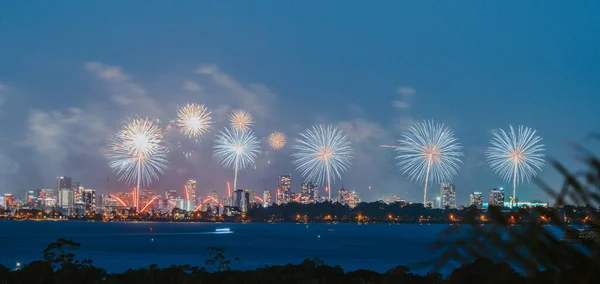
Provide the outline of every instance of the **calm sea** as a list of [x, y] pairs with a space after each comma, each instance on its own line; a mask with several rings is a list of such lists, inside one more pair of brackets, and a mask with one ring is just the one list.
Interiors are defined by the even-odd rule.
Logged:
[[[263, 224], [165, 223], [116, 223], [61, 221], [0, 221], [0, 263], [12, 269], [17, 261], [25, 263], [42, 258], [43, 251], [48, 244], [60, 238], [67, 238], [82, 244], [76, 254], [76, 258], [91, 258], [97, 266], [105, 268], [110, 272], [119, 272], [132, 268], [146, 267], [154, 263], [161, 267], [186, 264], [202, 267], [208, 256], [206, 248], [211, 246], [226, 248], [228, 258], [238, 257], [239, 261], [233, 263], [232, 267], [236, 269], [252, 269], [266, 266], [301, 262], [307, 258], [320, 257], [326, 264], [339, 265], [346, 270], [366, 269], [383, 272], [398, 265], [406, 266], [438, 257], [441, 252], [433, 252], [428, 248], [449, 225], [431, 225], [403, 224], [399, 225], [377, 224], [362, 225], [354, 224]], [[218, 233], [216, 229], [230, 229], [231, 233], [226, 234]], [[421, 268], [414, 272], [424, 272], [429, 269]]]

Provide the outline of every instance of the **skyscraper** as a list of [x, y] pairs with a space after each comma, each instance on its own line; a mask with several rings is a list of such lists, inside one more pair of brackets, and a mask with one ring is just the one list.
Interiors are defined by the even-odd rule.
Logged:
[[343, 188], [339, 190], [338, 197], [338, 203], [345, 205], [348, 204], [349, 198], [350, 200], [350, 196], [348, 192], [348, 191]]
[[73, 205], [74, 198], [73, 191], [70, 189], [62, 189], [61, 192], [61, 196], [59, 201], [61, 205], [59, 206], [69, 214], [72, 212], [74, 203]]
[[233, 194], [232, 205], [234, 207], [242, 208], [242, 201], [244, 196], [244, 190], [242, 189], [236, 189]]
[[74, 196], [74, 203], [77, 204], [82, 204], [83, 202], [83, 196], [82, 196], [84, 188], [79, 182], [76, 182], [75, 186], [72, 188]]
[[239, 208], [241, 212], [247, 212], [247, 211], [250, 206], [250, 198], [254, 196], [254, 194], [252, 190], [245, 189], [237, 189], [239, 190], [235, 190], [233, 198], [233, 206]]
[[96, 191], [93, 189], [84, 189], [82, 194], [82, 198], [85, 208], [86, 211], [89, 212], [96, 211]]
[[172, 189], [170, 189], [165, 191], [165, 195], [166, 199], [171, 200], [175, 200], [179, 198], [177, 191], [178, 190]]
[[316, 183], [310, 182], [306, 182], [301, 184], [301, 196], [300, 201], [305, 204], [310, 203], [314, 203], [318, 201], [318, 187]]
[[361, 201], [361, 197], [360, 194], [354, 191], [353, 191], [349, 193], [348, 197], [347, 202], [350, 208], [354, 208], [359, 205]]
[[251, 204], [255, 204], [256, 202], [256, 197], [254, 190], [249, 189], [245, 189], [248, 195], [248, 203]]
[[309, 201], [310, 197], [309, 192], [308, 183], [302, 183], [301, 185], [300, 194], [300, 198], [299, 202], [302, 204], [307, 204]]
[[72, 184], [71, 178], [69, 177], [58, 177], [57, 180], [57, 185], [58, 203], [59, 207], [63, 208], [62, 199], [63, 201], [62, 193], [62, 189], [71, 190]]
[[456, 189], [454, 184], [446, 183], [442, 183], [440, 186], [440, 193], [442, 200], [442, 210], [449, 206], [449, 209], [455, 209], [456, 207]]
[[186, 199], [191, 201], [192, 206], [196, 206], [196, 180], [192, 179], [191, 179], [189, 180], [188, 180], [185, 186], [186, 195], [185, 196]]
[[483, 196], [482, 192], [472, 192], [470, 195], [470, 206], [476, 206], [477, 209], [482, 209], [483, 205]]
[[501, 186], [500, 188], [491, 190], [488, 197], [488, 206], [493, 206], [504, 207], [504, 203], [505, 195], [504, 190]]
[[271, 204], [271, 195], [270, 191], [266, 190], [264, 190], [263, 195], [263, 207], [269, 207]]
[[278, 178], [278, 187], [280, 191], [280, 197], [277, 198], [281, 198], [280, 203], [289, 203], [291, 200], [291, 196], [290, 192], [291, 188], [291, 174], [288, 174], [284, 175], [280, 175]]
[[153, 200], [153, 198], [157, 196], [157, 191], [153, 189], [141, 189], [143, 190], [139, 191], [140, 196], [139, 198], [140, 206], [140, 210], [146, 206], [149, 202]]
[[54, 196], [53, 189], [42, 189], [43, 201], [43, 205], [45, 206], [52, 207], [56, 205], [56, 197]]
[[26, 199], [26, 203], [31, 206], [34, 207], [40, 207], [43, 203], [43, 194], [41, 189], [32, 189], [27, 191]]
[[10, 209], [9, 208], [14, 206], [14, 199], [13, 194], [9, 193], [5, 193], [3, 197], [4, 197], [3, 207], [6, 209]]

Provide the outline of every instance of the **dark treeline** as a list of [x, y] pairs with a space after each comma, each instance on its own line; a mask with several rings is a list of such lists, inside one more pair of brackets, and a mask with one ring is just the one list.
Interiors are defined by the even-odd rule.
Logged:
[[[307, 260], [296, 265], [271, 266], [249, 271], [233, 271], [230, 267], [233, 260], [227, 258], [225, 250], [218, 248], [209, 248], [209, 258], [204, 263], [204, 267], [176, 266], [162, 268], [152, 265], [148, 268], [132, 269], [122, 273], [111, 274], [93, 265], [91, 260], [76, 260], [75, 251], [81, 245], [70, 240], [60, 239], [56, 243], [50, 244], [43, 254], [43, 259], [26, 264], [19, 269], [12, 270], [0, 265], [0, 283], [13, 284], [72, 284], [99, 283], [158, 284], [193, 283], [288, 283], [338, 283], [342, 284], [363, 283], [418, 283], [422, 284], [461, 283], [569, 283], [570, 275], [577, 272], [576, 263], [572, 270], [562, 272], [548, 271], [535, 273], [526, 277], [519, 274], [508, 265], [503, 263], [495, 263], [487, 259], [479, 259], [455, 269], [445, 279], [441, 274], [432, 272], [426, 275], [413, 274], [407, 267], [398, 266], [384, 273], [365, 270], [346, 272], [338, 266], [325, 265], [320, 259]], [[600, 267], [596, 263], [597, 271], [589, 283], [600, 283]]]
[[[250, 208], [247, 213], [233, 216], [210, 214], [206, 212], [194, 212], [186, 211], [176, 208], [169, 212], [148, 212], [138, 213], [126, 210], [107, 212], [103, 214], [91, 212], [82, 216], [69, 216], [70, 220], [99, 221], [123, 221], [188, 222], [305, 222], [376, 223], [476, 223], [481, 224], [496, 223], [491, 212], [499, 212], [504, 215], [508, 222], [512, 224], [521, 224], [523, 219], [527, 219], [531, 216], [537, 217], [540, 223], [550, 223], [553, 218], [561, 218], [566, 222], [580, 224], [598, 221], [591, 215], [584, 215], [580, 213], [598, 210], [589, 206], [577, 206], [565, 205], [558, 209], [541, 207], [512, 209], [512, 210], [491, 207], [487, 210], [481, 210], [473, 206], [462, 209], [433, 209], [425, 207], [421, 204], [392, 203], [388, 204], [381, 202], [361, 203], [354, 208], [337, 203], [324, 202], [315, 204], [304, 204], [294, 203], [275, 205], [269, 207], [255, 206]], [[56, 218], [62, 215], [56, 212], [47, 213], [36, 209], [24, 209], [17, 212], [16, 216], [21, 218], [36, 219]]]

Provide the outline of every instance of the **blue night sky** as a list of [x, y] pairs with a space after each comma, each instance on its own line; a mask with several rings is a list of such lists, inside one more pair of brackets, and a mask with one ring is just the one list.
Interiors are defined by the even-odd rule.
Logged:
[[[182, 189], [185, 179], [198, 178], [201, 195], [217, 189], [223, 194], [225, 181], [233, 179], [233, 171], [215, 164], [210, 150], [215, 133], [226, 124], [226, 116], [233, 108], [244, 108], [253, 114], [257, 123], [254, 130], [261, 138], [276, 129], [293, 138], [314, 122], [338, 125], [352, 142], [356, 155], [353, 168], [334, 185], [362, 192], [364, 201], [395, 194], [410, 200], [421, 200], [422, 188], [401, 175], [395, 163], [393, 150], [377, 147], [381, 144], [394, 144], [405, 128], [418, 120], [433, 119], [452, 128], [464, 147], [464, 165], [455, 180], [459, 204], [467, 204], [470, 191], [486, 191], [504, 183], [489, 170], [484, 155], [493, 129], [522, 124], [539, 130], [549, 155], [576, 169], [579, 165], [568, 142], [581, 142], [593, 149], [599, 145], [584, 139], [589, 132], [599, 131], [600, 81], [600, 2], [594, 1], [506, 1], [377, 1], [368, 3], [364, 1], [1, 1], [0, 14], [0, 191], [22, 195], [27, 188], [55, 188], [57, 176], [66, 175], [104, 193], [108, 176], [113, 191], [126, 188], [107, 167], [103, 154], [107, 142], [127, 115], [149, 115], [167, 121], [175, 116], [178, 105], [188, 102], [203, 102], [212, 110], [217, 126], [199, 143], [192, 142], [173, 131], [166, 133], [171, 152], [168, 173], [151, 187]], [[289, 147], [279, 152], [263, 151], [254, 168], [240, 172], [239, 187], [275, 189], [277, 173], [292, 173], [293, 191], [299, 191], [300, 175], [294, 169], [288, 156], [294, 151]], [[533, 182], [519, 187], [521, 200], [547, 198]], [[559, 186], [561, 177], [548, 165], [539, 176], [552, 185]], [[194, 151], [189, 159], [182, 153]]]

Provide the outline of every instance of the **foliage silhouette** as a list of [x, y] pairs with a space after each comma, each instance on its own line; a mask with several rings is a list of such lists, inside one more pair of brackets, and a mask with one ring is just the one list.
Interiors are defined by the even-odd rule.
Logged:
[[[589, 151], [580, 146], [576, 145], [577, 156], [587, 169], [573, 173], [568, 170], [559, 162], [555, 160], [550, 161], [553, 167], [565, 178], [561, 189], [557, 191], [542, 181], [536, 181], [539, 186], [556, 200], [555, 209], [546, 210], [539, 208], [529, 211], [513, 210], [512, 216], [519, 219], [519, 226], [512, 226], [515, 224], [498, 208], [490, 208], [486, 217], [492, 220], [491, 225], [483, 226], [477, 224], [475, 215], [464, 215], [466, 223], [473, 224], [468, 226], [456, 226], [449, 229], [443, 234], [433, 248], [443, 251], [442, 257], [436, 262], [438, 270], [443, 265], [457, 261], [464, 264], [485, 257], [497, 262], [507, 262], [530, 277], [534, 277], [536, 283], [600, 283], [600, 243], [597, 235], [600, 217], [598, 207], [600, 203], [600, 160]], [[472, 265], [462, 267], [461, 269], [474, 269]], [[448, 281], [452, 280], [455, 273], [459, 274], [460, 270], [455, 271]]]

